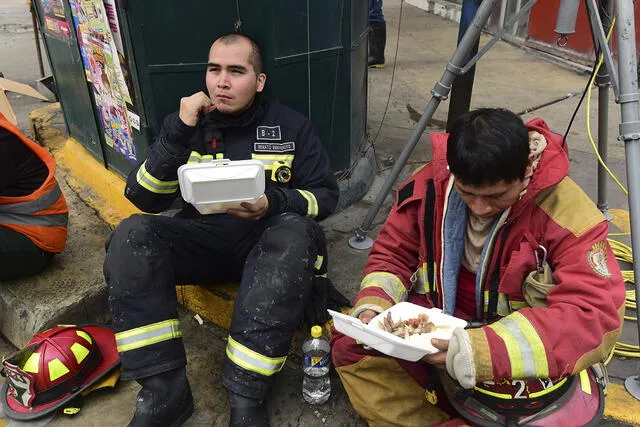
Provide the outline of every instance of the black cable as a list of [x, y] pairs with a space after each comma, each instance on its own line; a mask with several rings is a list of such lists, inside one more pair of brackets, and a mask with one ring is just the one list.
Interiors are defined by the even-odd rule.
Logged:
[[569, 123], [563, 137], [561, 147], [564, 148], [566, 143], [566, 139], [573, 123], [581, 105], [587, 93], [592, 80], [597, 69], [597, 59], [600, 54], [597, 50], [596, 53], [596, 61], [593, 68], [581, 97], [573, 113]]
[[370, 145], [363, 151], [361, 156], [356, 160], [352, 164], [349, 168], [338, 173], [337, 179], [341, 180], [348, 177], [353, 171], [359, 158], [366, 156], [369, 150], [373, 148], [375, 162], [378, 170], [381, 170], [377, 156], [375, 144], [380, 133], [387, 113], [393, 88], [397, 63], [397, 59], [399, 50], [399, 40], [401, 29], [402, 19], [404, 0], [401, 0], [399, 15], [398, 28], [396, 38], [396, 49], [394, 57], [394, 61], [387, 100], [381, 121], [375, 136], [373, 140], [369, 139], [362, 144], [361, 147], [367, 143]]

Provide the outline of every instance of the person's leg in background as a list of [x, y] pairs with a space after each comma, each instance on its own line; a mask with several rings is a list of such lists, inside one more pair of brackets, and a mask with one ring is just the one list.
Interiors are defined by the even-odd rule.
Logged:
[[38, 274], [51, 262], [54, 254], [43, 250], [24, 235], [8, 228], [0, 226], [0, 280], [8, 280], [31, 276]]
[[371, 28], [369, 35], [369, 47], [368, 66], [372, 68], [382, 68], [385, 62], [384, 53], [386, 42], [386, 22], [382, 10], [383, 4], [382, 0], [369, 0], [369, 24]]

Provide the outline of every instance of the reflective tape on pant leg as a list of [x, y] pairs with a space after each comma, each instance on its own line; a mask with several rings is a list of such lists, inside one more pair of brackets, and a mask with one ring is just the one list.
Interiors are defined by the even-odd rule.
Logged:
[[273, 375], [281, 370], [286, 360], [286, 356], [274, 358], [268, 357], [260, 354], [239, 343], [230, 336], [229, 335], [226, 350], [226, 354], [233, 363], [242, 368], [251, 371], [267, 376]]
[[118, 352], [123, 352], [147, 346], [164, 341], [181, 337], [180, 321], [177, 319], [172, 319], [120, 332], [115, 334]]

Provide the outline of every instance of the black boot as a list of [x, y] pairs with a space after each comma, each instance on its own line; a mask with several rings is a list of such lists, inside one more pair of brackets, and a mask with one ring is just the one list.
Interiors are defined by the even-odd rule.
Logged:
[[179, 427], [192, 415], [194, 407], [192, 395], [184, 367], [136, 381], [143, 386], [138, 394], [136, 402], [136, 412], [128, 427], [143, 427], [162, 426]]
[[371, 68], [383, 68], [385, 62], [384, 53], [386, 42], [386, 22], [370, 22], [371, 30], [369, 34], [369, 47], [368, 66]]
[[228, 397], [231, 409], [229, 427], [269, 427], [269, 420], [266, 406], [263, 401], [259, 401], [254, 399], [248, 398], [229, 391], [228, 393]]

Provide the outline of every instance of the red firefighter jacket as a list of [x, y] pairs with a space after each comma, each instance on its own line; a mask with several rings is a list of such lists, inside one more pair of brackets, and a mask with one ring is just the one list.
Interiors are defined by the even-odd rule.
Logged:
[[66, 202], [55, 178], [55, 171], [56, 167], [54, 159], [48, 151], [26, 137], [0, 113], [0, 126], [12, 133], [23, 143], [28, 147], [44, 162], [48, 169], [48, 174], [42, 185], [30, 194], [23, 196], [12, 197], [8, 196], [0, 196], [0, 225], [11, 229], [23, 234], [33, 241], [37, 246], [46, 251], [56, 253], [61, 252], [64, 248], [67, 238], [68, 211]]
[[[581, 189], [568, 177], [569, 163], [566, 151], [561, 147], [562, 137], [552, 133], [540, 118], [527, 123], [529, 130], [536, 131], [546, 138], [547, 146], [522, 198], [497, 219], [483, 249], [476, 277], [476, 315], [486, 326], [468, 330], [472, 344], [477, 382], [505, 379], [559, 378], [579, 372], [606, 357], [619, 337], [624, 309], [625, 289], [619, 268], [607, 241], [608, 225], [604, 217]], [[425, 300], [452, 315], [456, 305], [456, 291], [466, 224], [466, 207], [456, 191], [446, 160], [446, 134], [432, 134], [432, 161], [412, 176], [398, 191], [396, 202], [373, 247], [367, 263], [360, 291], [355, 300], [354, 316], [368, 308], [378, 312], [408, 298], [409, 294], [424, 294]], [[547, 295], [547, 307], [529, 307], [522, 295], [522, 282], [537, 266], [535, 252], [541, 245], [546, 249], [555, 284]]]

